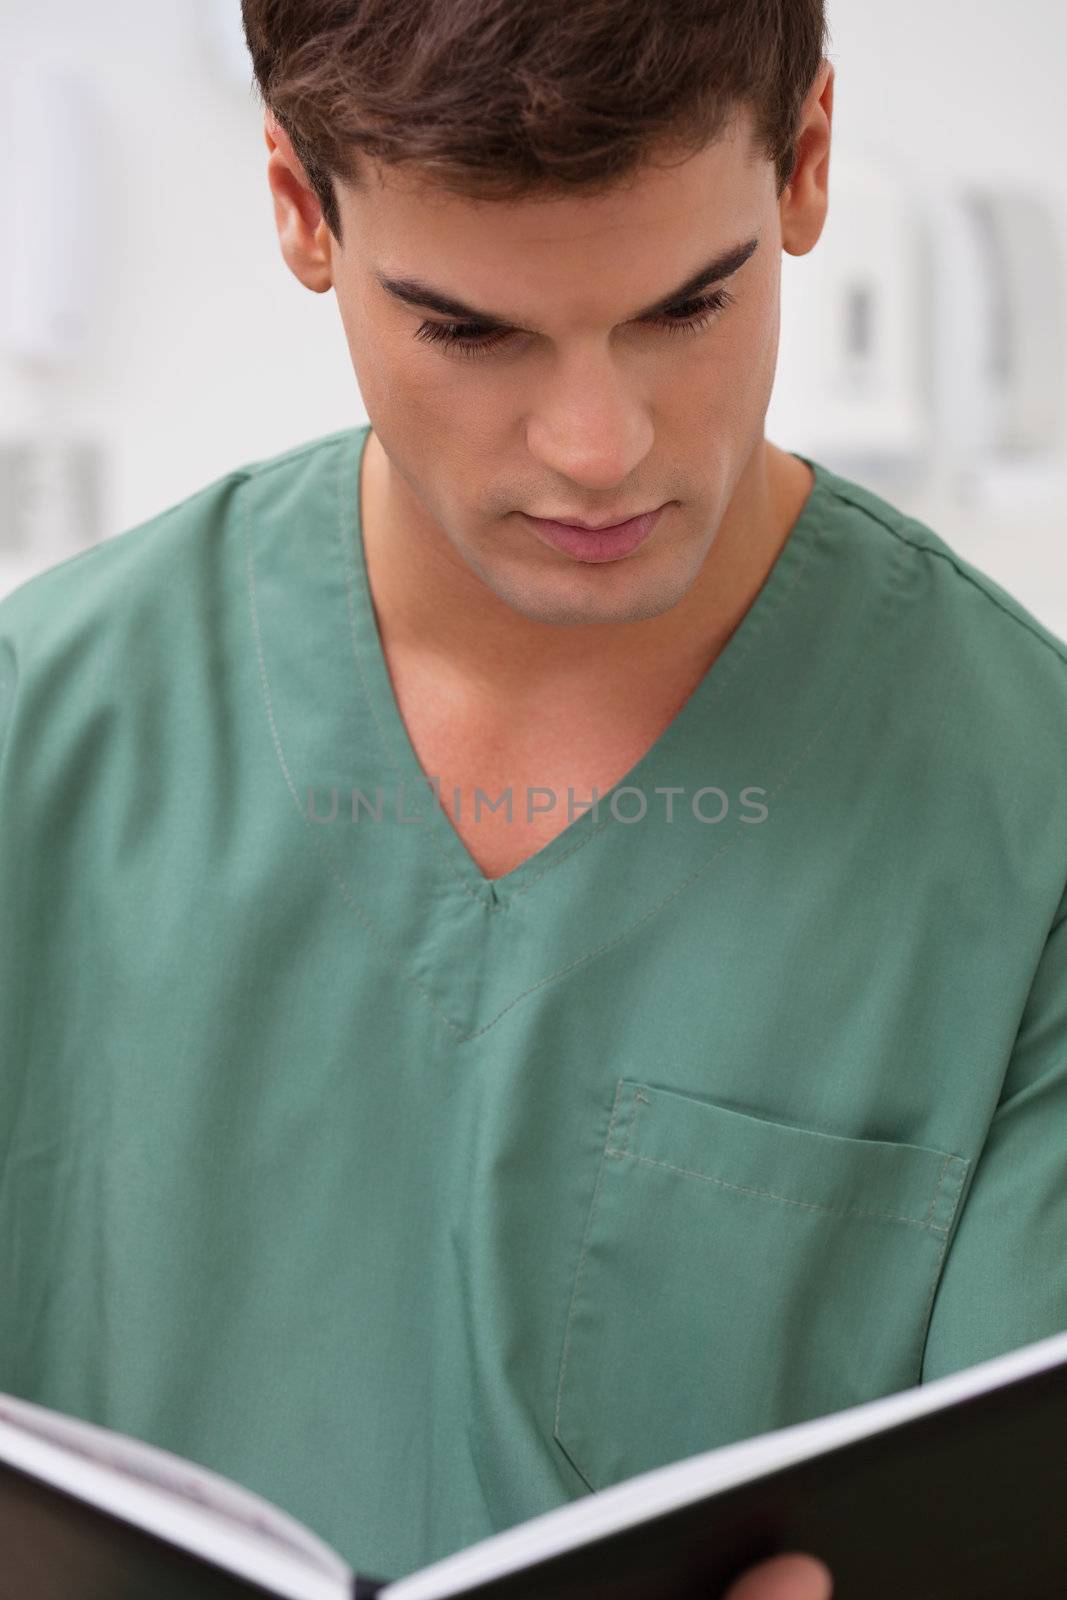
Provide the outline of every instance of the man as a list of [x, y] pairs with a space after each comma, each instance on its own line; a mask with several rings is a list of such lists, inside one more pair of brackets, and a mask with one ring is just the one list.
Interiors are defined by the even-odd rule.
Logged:
[[[861, 487], [764, 439], [777, 350], [780, 251], [810, 252], [826, 219], [833, 85], [818, 8], [796, 1], [665, 11], [633, 0], [516, 10], [391, 2], [389, 9], [245, 2], [245, 21], [267, 107], [268, 174], [284, 261], [309, 290], [335, 293], [369, 423], [238, 469], [146, 524], [40, 576], [0, 604], [0, 661], [8, 702], [0, 781], [0, 1016], [3, 1020], [0, 1387], [177, 1449], [287, 1506], [365, 1571], [396, 1578], [479, 1538], [650, 1467], [955, 1371], [1067, 1326], [1067, 844], [1062, 823], [1067, 647], [933, 533]], [[588, 160], [644, 127], [660, 129], [606, 185], [464, 193], [428, 153], [453, 143], [505, 175]], [[743, 1576], [730, 1600], [805, 1600], [828, 1591], [825, 1567], [793, 1555]], [[663, 131], [719, 75], [738, 103], [713, 136], [679, 153]], [[784, 183], [763, 137], [787, 69], [804, 81]], [[325, 182], [318, 156], [350, 115], [359, 173]], [[598, 539], [550, 523], [612, 524], [658, 515]]]

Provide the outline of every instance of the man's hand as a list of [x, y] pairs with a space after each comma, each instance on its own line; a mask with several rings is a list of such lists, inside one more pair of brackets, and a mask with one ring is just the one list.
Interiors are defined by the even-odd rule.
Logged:
[[747, 1570], [728, 1590], [722, 1600], [831, 1600], [833, 1586], [831, 1573], [822, 1561], [812, 1555], [791, 1553], [767, 1560]]

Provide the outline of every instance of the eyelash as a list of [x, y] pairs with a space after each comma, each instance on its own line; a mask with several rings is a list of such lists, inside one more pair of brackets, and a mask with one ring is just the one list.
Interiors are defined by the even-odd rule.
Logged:
[[[471, 330], [476, 330], [477, 324], [457, 322], [450, 323], [424, 322], [414, 336], [428, 343], [444, 345], [450, 353], [465, 355], [479, 355], [499, 346], [510, 338], [512, 330], [491, 330], [481, 337], [472, 336]], [[648, 320], [671, 334], [699, 332], [735, 299], [726, 290], [721, 289], [682, 303], [671, 312]]]

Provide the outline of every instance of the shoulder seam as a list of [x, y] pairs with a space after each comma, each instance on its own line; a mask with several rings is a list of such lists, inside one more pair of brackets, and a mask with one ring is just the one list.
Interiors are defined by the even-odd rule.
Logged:
[[1008, 608], [998, 596], [990, 592], [959, 564], [959, 558], [950, 550], [940, 550], [909, 536], [906, 530], [909, 525], [922, 526], [917, 520], [901, 513], [899, 526], [870, 506], [835, 485], [827, 485], [831, 494], [864, 513], [902, 543], [926, 555], [937, 557], [946, 562], [965, 581], [1013, 622], [1022, 627], [1041, 643], [1046, 646], [1063, 665], [1067, 667], [1067, 644], [1061, 645], [1048, 638], [1029, 621]]
[[313, 451], [338, 446], [354, 433], [360, 431], [358, 427], [339, 430], [333, 434], [317, 438], [274, 457], [250, 463], [226, 476], [246, 478], [262, 475], [272, 470], [276, 470], [302, 458]]
[[31, 573], [12, 588], [0, 595], [0, 604], [38, 580], [80, 562], [90, 561], [101, 556], [117, 540], [129, 534], [140, 532], [170, 519], [190, 507], [199, 499], [248, 482], [303, 458], [318, 449], [340, 446], [352, 433], [360, 431], [358, 427], [337, 430], [333, 434], [321, 436], [276, 456], [246, 463], [227, 472], [191, 491], [181, 499], [97, 541], [85, 549], [75, 551], [39, 571]]
[[[228, 486], [242, 483], [280, 468], [318, 449], [339, 444], [345, 434], [353, 430], [340, 430], [336, 434], [313, 440], [277, 456], [244, 464], [225, 473], [192, 491], [181, 499], [121, 531], [132, 532], [178, 513], [198, 499], [220, 491]], [[84, 551], [76, 552], [71, 559], [94, 554], [111, 542], [106, 537]]]

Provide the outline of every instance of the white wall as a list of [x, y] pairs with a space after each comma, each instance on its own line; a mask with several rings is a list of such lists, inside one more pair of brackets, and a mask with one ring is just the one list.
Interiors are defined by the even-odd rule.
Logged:
[[[928, 192], [966, 183], [1019, 183], [1048, 197], [1058, 222], [1062, 260], [1067, 262], [1067, 169], [1063, 162], [1063, 73], [1067, 57], [1067, 7], [1059, 0], [1017, 0], [1010, 6], [979, 0], [962, 7], [949, 0], [894, 0], [892, 5], [872, 6], [869, 0], [829, 0], [836, 77], [835, 139], [851, 148], [880, 149], [923, 178]], [[1020, 498], [1002, 511], [970, 508], [936, 493], [917, 491], [899, 496], [896, 502], [934, 527], [959, 553], [990, 574], [1058, 634], [1067, 638], [1067, 505], [1062, 490], [1035, 512]], [[1067, 413], [1061, 429], [1060, 468], [1067, 467]]]
[[[214, 71], [203, 37], [208, 0], [36, 0], [0, 0], [0, 87], [28, 54], [66, 60], [87, 75], [99, 103], [105, 140], [105, 297], [91, 352], [69, 373], [47, 380], [0, 352], [0, 442], [35, 437], [42, 417], [56, 432], [98, 440], [107, 463], [103, 532], [121, 532], [238, 465], [365, 419], [332, 293], [315, 297], [296, 282], [281, 261], [266, 178], [261, 118], [253, 93]], [[836, 70], [835, 138], [840, 148], [878, 148], [943, 181], [1023, 177], [1052, 193], [1067, 220], [1067, 171], [1061, 161], [1063, 63], [1067, 58], [1067, 9], [1060, 0], [1018, 0], [1010, 9], [984, 0], [961, 8], [950, 0], [901, 0], [876, 8], [867, 0], [829, 0]], [[1033, 513], [980, 514], [916, 491], [897, 502], [930, 522], [956, 549], [997, 578], [1054, 630], [1067, 636], [1067, 522], [1062, 502]], [[64, 552], [42, 546], [4, 561], [0, 519], [0, 592]], [[12, 249], [0, 216], [0, 252]]]

